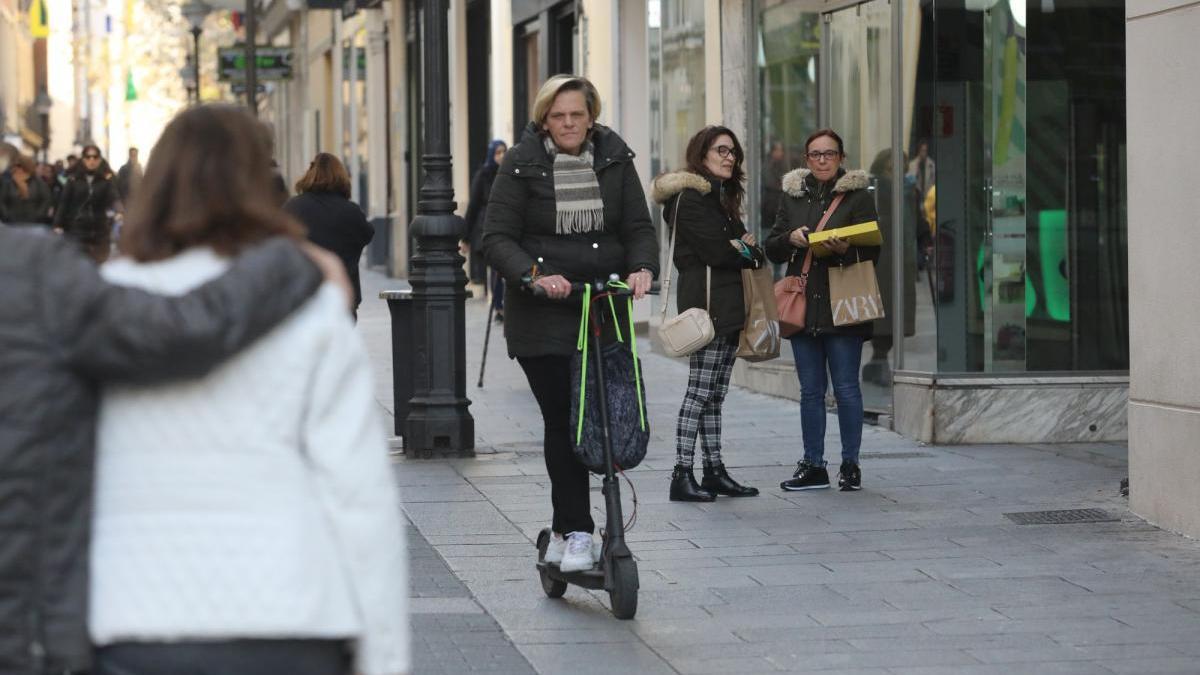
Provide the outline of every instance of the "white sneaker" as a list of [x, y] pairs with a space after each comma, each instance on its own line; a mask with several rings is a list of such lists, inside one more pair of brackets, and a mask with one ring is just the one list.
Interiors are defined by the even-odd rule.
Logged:
[[544, 559], [545, 563], [551, 563], [556, 565], [561, 564], [566, 548], [566, 539], [556, 533], [552, 533], [546, 552]]
[[595, 558], [593, 552], [593, 539], [590, 533], [584, 532], [572, 532], [566, 536], [566, 549], [558, 568], [563, 572], [577, 572], [591, 569], [595, 564]]

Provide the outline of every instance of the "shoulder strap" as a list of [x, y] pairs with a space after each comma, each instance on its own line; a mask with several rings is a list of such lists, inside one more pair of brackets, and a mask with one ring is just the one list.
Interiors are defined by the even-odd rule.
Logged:
[[[814, 232], [822, 230], [828, 222], [830, 218], [845, 196], [845, 192], [836, 195], [820, 221]], [[801, 276], [807, 275], [811, 267], [813, 256], [811, 246], [809, 246], [804, 260], [801, 272]]]
[[[684, 193], [680, 191], [670, 218], [671, 238], [661, 294], [663, 301], [660, 314], [665, 319], [669, 304], [671, 275], [674, 268], [673, 255], [675, 248], [677, 229], [677, 217], [680, 203]], [[710, 310], [711, 298], [711, 268], [706, 265], [706, 311]]]

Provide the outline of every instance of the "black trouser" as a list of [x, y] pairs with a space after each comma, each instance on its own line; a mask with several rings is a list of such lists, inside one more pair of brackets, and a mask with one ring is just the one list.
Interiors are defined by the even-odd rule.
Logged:
[[226, 641], [158, 643], [122, 643], [100, 648], [96, 651], [94, 675], [282, 675], [349, 675], [351, 664], [347, 643], [343, 640], [305, 639], [270, 640], [251, 639]]
[[571, 434], [574, 428], [570, 417], [571, 398], [570, 371], [571, 357], [567, 356], [518, 357], [542, 413], [545, 428], [544, 445], [544, 457], [551, 484], [551, 496], [553, 508], [552, 530], [560, 535], [578, 531], [593, 533], [595, 528], [590, 509], [589, 472], [576, 458], [573, 452]]

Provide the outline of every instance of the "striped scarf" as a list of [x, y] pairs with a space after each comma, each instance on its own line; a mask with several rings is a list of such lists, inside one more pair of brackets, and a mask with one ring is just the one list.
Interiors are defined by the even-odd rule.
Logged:
[[558, 151], [549, 135], [544, 140], [545, 149], [554, 158], [553, 175], [556, 204], [556, 234], [568, 234], [604, 231], [604, 212], [600, 189], [593, 167], [593, 146], [589, 140], [578, 156]]

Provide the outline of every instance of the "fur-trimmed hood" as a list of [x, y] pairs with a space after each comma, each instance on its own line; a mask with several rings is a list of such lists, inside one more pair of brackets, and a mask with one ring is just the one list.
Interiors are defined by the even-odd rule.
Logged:
[[[811, 174], [811, 170], [804, 168], [798, 168], [785, 174], [782, 179], [782, 190], [792, 197], [802, 197], [807, 190], [806, 178]], [[843, 193], [867, 188], [870, 184], [867, 172], [860, 170], [852, 170], [847, 172], [837, 180], [833, 189], [833, 193]]]
[[686, 189], [693, 189], [706, 196], [712, 189], [712, 185], [708, 179], [698, 174], [687, 171], [677, 171], [660, 175], [653, 180], [651, 186], [651, 197], [655, 203], [662, 204]]

